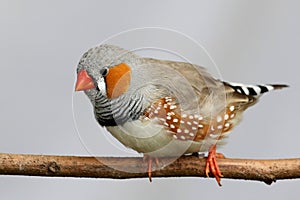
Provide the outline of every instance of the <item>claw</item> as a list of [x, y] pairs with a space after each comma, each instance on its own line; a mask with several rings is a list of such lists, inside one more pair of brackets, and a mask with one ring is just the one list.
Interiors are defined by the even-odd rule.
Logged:
[[152, 182], [152, 158], [149, 158], [148, 161], [148, 167], [147, 171], [148, 173], [149, 181]]
[[223, 176], [219, 168], [217, 163], [216, 158], [224, 158], [224, 155], [219, 153], [216, 153], [216, 145], [212, 145], [209, 150], [208, 156], [207, 158], [205, 172], [207, 177], [209, 177], [209, 173], [213, 174], [219, 186], [221, 186], [220, 180], [221, 182], [221, 177], [223, 177]]

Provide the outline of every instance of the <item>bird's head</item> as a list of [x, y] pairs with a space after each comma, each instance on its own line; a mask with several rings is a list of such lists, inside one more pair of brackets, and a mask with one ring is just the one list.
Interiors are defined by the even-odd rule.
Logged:
[[75, 91], [85, 91], [88, 95], [94, 93], [99, 93], [105, 97], [109, 99], [117, 98], [123, 94], [128, 90], [131, 80], [131, 75], [132, 67], [130, 63], [135, 63], [137, 56], [132, 53], [118, 47], [110, 45], [102, 45], [92, 48], [85, 53], [81, 58], [77, 68], [77, 79], [75, 89]]

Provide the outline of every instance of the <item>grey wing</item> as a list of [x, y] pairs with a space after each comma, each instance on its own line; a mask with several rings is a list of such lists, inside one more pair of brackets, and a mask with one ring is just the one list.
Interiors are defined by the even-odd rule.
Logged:
[[161, 60], [150, 58], [144, 58], [143, 60], [148, 63], [150, 63], [154, 65], [159, 65], [157, 64], [169, 66], [171, 68], [177, 71], [186, 79], [187, 79], [197, 92], [201, 92], [203, 88], [209, 87], [210, 88], [215, 88], [219, 87], [224, 84], [220, 84], [221, 82], [212, 77], [211, 74], [208, 73], [206, 69], [200, 66], [194, 64], [183, 62], [165, 60]]
[[[206, 69], [197, 65], [184, 62], [171, 61], [165, 60], [161, 60], [150, 58], [144, 58], [144, 62], [151, 63], [152, 66], [158, 65], [162, 65], [167, 66], [171, 69], [177, 72], [179, 75], [172, 78], [172, 82], [179, 82], [183, 80], [176, 80], [179, 79], [184, 79], [189, 83], [188, 87], [193, 89], [188, 91], [194, 93], [190, 95], [186, 93], [185, 100], [181, 101], [180, 104], [184, 104], [188, 110], [197, 114], [201, 113], [204, 116], [211, 117], [218, 114], [223, 110], [226, 103], [226, 95], [223, 82], [216, 79], [209, 74]], [[187, 90], [187, 88], [182, 86], [184, 84], [178, 84], [178, 87], [182, 90]]]

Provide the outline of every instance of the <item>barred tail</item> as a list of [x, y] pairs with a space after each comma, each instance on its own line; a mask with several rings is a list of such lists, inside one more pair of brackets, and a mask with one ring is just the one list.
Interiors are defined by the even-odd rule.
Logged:
[[262, 94], [270, 91], [284, 88], [289, 86], [285, 84], [271, 84], [253, 85], [246, 85], [238, 83], [224, 82], [225, 85], [229, 86], [235, 90], [236, 92], [244, 95], [253, 96], [258, 96]]

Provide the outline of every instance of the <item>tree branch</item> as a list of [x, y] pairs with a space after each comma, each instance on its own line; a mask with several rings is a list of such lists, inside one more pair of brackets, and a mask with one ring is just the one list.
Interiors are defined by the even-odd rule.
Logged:
[[[123, 179], [134, 178], [143, 178], [148, 177], [147, 172], [141, 172], [147, 169], [147, 162], [144, 162], [142, 158], [134, 157], [96, 157], [61, 156], [39, 155], [5, 154], [0, 154], [0, 174], [5, 175], [43, 176], [58, 177], [78, 177], [101, 178]], [[262, 181], [268, 184], [281, 179], [291, 179], [300, 178], [300, 158], [294, 159], [260, 160], [219, 158], [217, 161], [224, 178]], [[152, 177], [205, 177], [205, 169], [206, 159], [195, 156], [183, 156], [164, 168], [152, 172]], [[168, 162], [174, 158], [160, 158], [160, 161]], [[141, 173], [129, 173], [131, 172], [139, 172]]]

